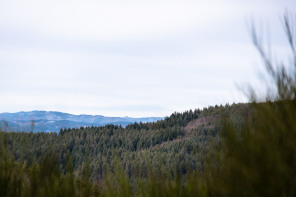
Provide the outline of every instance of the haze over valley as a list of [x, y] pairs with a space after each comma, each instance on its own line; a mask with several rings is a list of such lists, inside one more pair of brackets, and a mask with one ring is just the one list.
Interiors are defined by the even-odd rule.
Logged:
[[0, 120], [2, 120], [0, 124], [0, 129], [7, 131], [23, 131], [27, 132], [31, 131], [36, 132], [58, 132], [62, 129], [86, 127], [90, 127], [103, 126], [109, 124], [120, 125], [124, 127], [129, 124], [135, 123], [136, 122], [140, 123], [153, 122], [163, 119], [162, 117], [146, 117], [142, 118], [120, 117], [107, 117], [100, 115], [75, 115], [66, 113], [51, 111], [31, 111], [29, 112], [5, 113], [0, 113]]

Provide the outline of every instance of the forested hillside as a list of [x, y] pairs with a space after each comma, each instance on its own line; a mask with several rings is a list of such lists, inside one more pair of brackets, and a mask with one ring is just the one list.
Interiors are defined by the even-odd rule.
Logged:
[[[185, 127], [191, 122], [202, 119], [202, 117], [213, 116], [218, 113], [220, 108], [209, 108], [209, 109], [190, 111], [182, 113], [175, 113], [164, 120], [159, 121], [155, 123], [135, 123], [129, 125], [125, 128], [115, 125], [108, 125], [101, 127], [82, 127], [79, 129], [61, 129], [60, 134], [52, 133], [21, 133], [15, 132], [3, 133], [8, 144], [8, 149], [17, 161], [24, 162], [26, 161], [28, 165], [42, 160], [44, 156], [53, 153], [59, 162], [60, 169], [64, 172], [65, 168], [67, 155], [71, 155], [73, 159], [74, 172], [80, 172], [87, 160], [90, 164], [90, 174], [93, 179], [99, 181], [107, 170], [113, 168], [114, 161], [120, 158], [123, 168], [130, 175], [134, 175], [140, 173], [146, 176], [148, 172], [148, 162], [158, 170], [161, 164], [172, 173], [176, 170], [176, 166], [170, 166], [177, 162], [183, 174], [192, 169], [199, 162], [193, 159], [198, 150], [205, 147], [198, 147], [194, 139], [199, 137], [201, 141], [205, 141], [208, 136], [215, 137], [217, 133], [216, 125], [206, 125], [214, 121], [218, 121], [216, 117], [199, 125], [199, 127], [204, 126], [199, 132], [193, 130], [198, 127], [189, 129]], [[161, 157], [163, 161], [157, 159]]]
[[61, 173], [66, 173], [67, 166], [70, 157], [75, 176], [81, 177], [86, 167], [88, 169], [91, 182], [96, 183], [105, 182], [105, 176], [117, 168], [122, 169], [127, 177], [136, 180], [136, 178], [148, 178], [150, 173], [158, 175], [164, 175], [169, 180], [174, 180], [178, 177], [184, 177], [194, 171], [201, 172], [203, 171], [209, 149], [210, 142], [219, 140], [218, 134], [221, 129], [221, 116], [225, 114], [239, 124], [243, 119], [242, 115], [249, 109], [249, 104], [233, 104], [233, 105], [209, 107], [202, 110], [187, 111], [183, 113], [174, 113], [169, 117], [155, 123], [137, 123], [131, 124], [124, 128], [120, 126], [112, 125], [108, 125], [101, 127], [82, 127], [79, 129], [61, 129], [60, 134], [50, 133], [3, 132], [2, 135], [5, 140], [7, 152], [22, 165], [31, 166], [43, 161], [50, 155], [58, 161], [58, 168]]

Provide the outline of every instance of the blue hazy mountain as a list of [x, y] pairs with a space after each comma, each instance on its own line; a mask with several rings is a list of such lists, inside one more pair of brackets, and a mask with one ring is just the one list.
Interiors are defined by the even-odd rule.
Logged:
[[0, 113], [0, 126], [2, 130], [9, 131], [29, 131], [38, 132], [42, 131], [47, 132], [59, 132], [61, 128], [77, 128], [91, 126], [103, 126], [109, 124], [120, 125], [125, 126], [131, 123], [138, 122], [155, 122], [164, 118], [160, 117], [148, 117], [142, 118], [120, 117], [107, 117], [100, 115], [76, 115], [65, 113], [53, 111], [30, 111], [28, 112], [6, 113]]

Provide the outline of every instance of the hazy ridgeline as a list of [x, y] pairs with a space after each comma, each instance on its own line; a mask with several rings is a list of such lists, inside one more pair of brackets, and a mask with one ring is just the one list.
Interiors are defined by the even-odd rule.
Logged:
[[296, 33], [295, 18], [286, 14], [283, 22], [290, 47], [292, 52], [290, 65], [277, 64], [266, 52], [255, 31], [253, 31], [253, 40], [263, 60], [270, 77], [274, 83], [269, 88], [274, 91], [265, 98], [259, 98], [250, 90], [250, 104], [238, 104], [210, 107], [205, 109], [173, 114], [164, 120], [153, 123], [132, 124], [124, 128], [112, 125], [101, 127], [62, 130], [59, 135], [55, 133], [29, 133], [1, 132], [0, 182], [0, 195], [5, 196], [178, 196], [296, 196], [296, 190], [296, 80], [296, 44], [295, 37]]

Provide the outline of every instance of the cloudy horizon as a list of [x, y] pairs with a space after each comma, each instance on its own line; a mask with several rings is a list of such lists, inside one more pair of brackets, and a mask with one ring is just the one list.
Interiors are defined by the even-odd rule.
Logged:
[[114, 1], [30, 1], [0, 1], [0, 63], [1, 67], [0, 82], [0, 112], [13, 112], [39, 110], [58, 111], [75, 114], [83, 114], [113, 116], [146, 117], [151, 116], [162, 117], [167, 116], [176, 111], [181, 112], [186, 110], [229, 103], [248, 101], [242, 90], [247, 83], [256, 86], [261, 85], [263, 68], [260, 58], [252, 44], [248, 27], [251, 20], [255, 21], [264, 36], [267, 31], [270, 35], [272, 45], [279, 57], [285, 57], [287, 46], [280, 18], [286, 9], [296, 14], [296, 2], [291, 0], [278, 1], [274, 0], [244, 1], [225, 0], [195, 1]]

